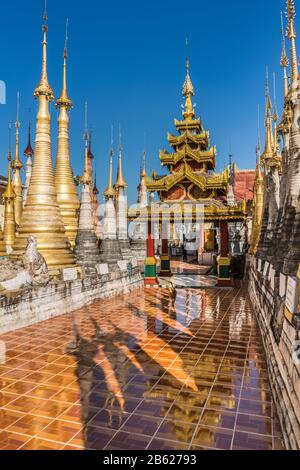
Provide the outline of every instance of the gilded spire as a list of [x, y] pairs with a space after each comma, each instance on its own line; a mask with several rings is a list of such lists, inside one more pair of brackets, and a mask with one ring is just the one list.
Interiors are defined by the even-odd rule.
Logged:
[[281, 11], [281, 24], [282, 44], [282, 48], [281, 59], [280, 64], [283, 69], [284, 75], [284, 95], [285, 99], [288, 94], [288, 85], [289, 87], [288, 81], [287, 68], [289, 64], [289, 61], [287, 56], [285, 38], [284, 29], [283, 14]]
[[34, 94], [38, 101], [38, 110], [36, 120], [36, 132], [34, 154], [34, 163], [27, 196], [26, 202], [14, 246], [13, 259], [21, 259], [27, 246], [28, 238], [32, 234], [37, 240], [37, 247], [45, 259], [50, 272], [56, 273], [60, 269], [76, 265], [75, 258], [70, 248], [70, 242], [66, 234], [65, 228], [57, 198], [56, 185], [54, 177], [51, 147], [51, 119], [49, 111], [49, 101], [53, 100], [53, 93], [47, 79], [47, 16], [45, 7], [43, 31], [44, 35], [43, 46], [43, 53], [42, 76], [41, 81]]
[[[16, 196], [12, 182], [11, 175], [11, 162], [12, 158], [11, 151], [11, 143], [9, 143], [8, 162], [8, 181], [6, 189], [3, 195], [3, 198], [5, 202], [4, 227], [4, 240], [6, 247], [12, 247], [15, 239], [15, 217], [14, 204]], [[9, 136], [11, 133], [11, 124], [9, 124]], [[9, 137], [9, 141], [11, 141], [11, 137]]]
[[14, 159], [12, 163], [12, 166], [13, 170], [19, 169], [20, 171], [23, 167], [23, 165], [20, 160], [19, 151], [19, 135], [20, 123], [19, 118], [20, 98], [20, 94], [18, 91], [17, 96], [17, 113], [15, 125], [16, 131], [16, 135], [15, 154]]
[[11, 142], [11, 123], [9, 123], [9, 145], [8, 158], [7, 156], [8, 162], [8, 181], [6, 189], [3, 195], [4, 200], [5, 199], [14, 199], [15, 197], [14, 187], [13, 186], [11, 176], [12, 161]]
[[140, 182], [138, 188], [138, 204], [142, 207], [146, 207], [148, 203], [147, 193], [146, 178], [146, 150], [145, 148], [143, 155], [143, 161], [141, 169], [140, 178]]
[[126, 181], [124, 180], [123, 173], [122, 160], [123, 158], [122, 149], [123, 151], [122, 142], [121, 127], [119, 127], [119, 151], [118, 168], [117, 179], [115, 185], [115, 189], [117, 190], [122, 189], [126, 189], [127, 185]]
[[81, 181], [83, 185], [88, 185], [90, 186], [92, 182], [90, 177], [89, 166], [89, 137], [87, 119], [88, 105], [86, 101], [85, 106], [85, 131], [84, 136], [85, 146], [84, 167], [83, 175], [82, 176]]
[[274, 108], [273, 112], [274, 132], [274, 154], [277, 155], [278, 151], [278, 142], [277, 125], [278, 117], [277, 110], [276, 91], [276, 76], [274, 72], [273, 74], [273, 79], [274, 99]]
[[257, 160], [256, 171], [256, 180], [260, 180], [261, 181], [263, 180], [261, 170], [261, 147], [260, 128], [260, 107], [258, 104], [258, 137], [256, 151]]
[[264, 163], [265, 161], [273, 156], [274, 142], [273, 132], [272, 127], [272, 106], [270, 96], [270, 92], [268, 74], [268, 70], [267, 68], [266, 83], [266, 109], [265, 132], [265, 147], [263, 155]]
[[46, 0], [45, 1], [45, 7], [43, 19], [45, 21], [42, 28], [43, 32], [42, 52], [43, 50], [42, 59], [42, 69], [41, 80], [37, 88], [35, 89], [34, 94], [35, 98], [38, 98], [41, 94], [47, 97], [49, 101], [54, 101], [54, 95], [51, 87], [48, 82], [47, 65], [47, 36], [48, 28], [47, 24], [48, 16], [47, 18]]
[[113, 185], [113, 126], [112, 129], [111, 143], [110, 150], [110, 161], [109, 176], [109, 180], [108, 185], [104, 193], [105, 198], [108, 199], [114, 198], [115, 194], [114, 188]]
[[190, 76], [190, 66], [188, 50], [188, 41], [186, 38], [186, 78], [184, 84], [182, 93], [186, 98], [185, 105], [185, 109], [183, 113], [184, 118], [187, 120], [193, 119], [195, 116], [194, 108], [193, 106], [191, 97], [195, 95], [194, 90], [194, 89]]
[[256, 150], [257, 161], [256, 168], [256, 175], [254, 184], [254, 188], [252, 208], [253, 223], [252, 230], [251, 241], [250, 245], [249, 254], [253, 255], [256, 254], [260, 236], [264, 202], [264, 188], [263, 179], [261, 171], [261, 153], [260, 130], [260, 109], [258, 105], [258, 140]]
[[291, 46], [291, 58], [292, 80], [292, 90], [296, 90], [298, 85], [298, 61], [296, 47], [296, 40], [295, 42], [296, 36], [295, 26], [294, 24], [296, 13], [295, 9], [294, 0], [286, 0], [286, 14], [288, 22], [287, 29], [287, 37], [289, 38]]
[[72, 108], [73, 104], [71, 100], [68, 96], [67, 89], [67, 64], [68, 54], [67, 50], [68, 40], [68, 22], [69, 20], [67, 18], [66, 23], [65, 44], [63, 58], [64, 56], [63, 69], [63, 80], [62, 91], [60, 96], [56, 102], [56, 107], [60, 107], [64, 106], [68, 111]]
[[14, 206], [15, 220], [17, 227], [20, 224], [23, 210], [23, 190], [20, 172], [23, 167], [23, 165], [20, 160], [19, 151], [19, 130], [20, 126], [19, 115], [19, 106], [20, 100], [19, 102], [20, 95], [18, 91], [17, 96], [17, 113], [15, 125], [16, 130], [15, 153], [14, 159], [11, 165], [14, 172], [13, 183], [15, 194], [15, 201]]
[[146, 155], [147, 157], [146, 148], [143, 153], [143, 162], [141, 171], [141, 175], [144, 179], [146, 176]]
[[67, 236], [73, 248], [75, 244], [78, 226], [78, 211], [80, 206], [76, 186], [74, 181], [73, 172], [70, 159], [69, 130], [69, 112], [72, 107], [72, 102], [69, 98], [67, 92], [67, 78], [66, 74], [67, 54], [68, 32], [68, 21], [67, 19], [64, 52], [63, 79], [62, 92], [59, 99], [57, 100], [56, 105], [59, 110], [58, 123], [57, 158], [56, 157], [55, 181], [57, 196], [57, 201], [59, 205]]

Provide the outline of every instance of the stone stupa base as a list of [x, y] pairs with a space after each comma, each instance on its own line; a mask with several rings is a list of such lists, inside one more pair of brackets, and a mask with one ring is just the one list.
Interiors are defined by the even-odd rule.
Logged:
[[122, 239], [124, 240], [119, 240], [119, 244], [122, 257], [123, 260], [132, 260], [134, 257], [134, 255], [130, 247], [130, 244], [128, 239]]
[[100, 243], [100, 255], [101, 263], [104, 263], [110, 265], [117, 265], [118, 261], [122, 260], [122, 255], [121, 253], [119, 241], [116, 239], [103, 239]]
[[79, 229], [76, 240], [75, 249], [74, 251], [78, 265], [82, 267], [86, 275], [87, 274], [93, 274], [97, 272], [96, 265], [101, 263], [101, 258], [99, 249], [97, 239], [95, 235], [92, 230], [87, 230]]

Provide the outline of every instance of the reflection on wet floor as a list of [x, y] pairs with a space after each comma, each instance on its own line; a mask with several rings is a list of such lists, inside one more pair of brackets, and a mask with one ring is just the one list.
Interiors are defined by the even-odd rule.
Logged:
[[171, 449], [281, 449], [281, 435], [271, 395], [265, 358], [258, 327], [244, 287], [231, 290], [155, 289], [144, 290], [93, 304], [80, 310], [19, 331], [0, 336], [6, 345], [6, 361], [0, 367], [0, 449], [7, 449]]

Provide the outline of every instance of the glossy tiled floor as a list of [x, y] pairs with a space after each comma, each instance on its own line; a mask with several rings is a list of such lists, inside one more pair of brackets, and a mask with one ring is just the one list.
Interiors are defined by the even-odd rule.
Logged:
[[6, 355], [0, 368], [0, 449], [7, 449], [177, 449], [281, 449], [281, 435], [275, 414], [267, 376], [265, 359], [258, 328], [248, 299], [242, 287], [231, 290], [169, 290], [165, 289], [141, 290], [129, 295], [99, 302], [76, 312], [21, 330], [0, 337], [2, 351], [6, 346]]

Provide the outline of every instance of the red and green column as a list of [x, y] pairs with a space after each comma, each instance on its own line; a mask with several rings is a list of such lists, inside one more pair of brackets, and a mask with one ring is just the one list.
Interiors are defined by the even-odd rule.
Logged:
[[221, 245], [220, 250], [220, 254], [217, 260], [218, 264], [218, 286], [223, 287], [230, 287], [233, 285], [231, 275], [231, 260], [229, 246], [228, 224], [227, 221], [220, 221], [220, 243]]
[[169, 243], [168, 239], [164, 238], [162, 240], [161, 259], [161, 265], [160, 276], [164, 277], [168, 277], [172, 276], [172, 274], [170, 264], [169, 247]]
[[144, 277], [144, 281], [145, 285], [156, 285], [158, 284], [157, 275], [157, 270], [155, 254], [155, 243], [151, 228], [151, 220], [149, 220], [148, 222], [148, 226], [147, 249], [147, 257], [145, 263]]

